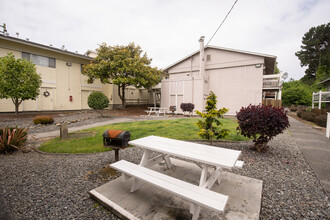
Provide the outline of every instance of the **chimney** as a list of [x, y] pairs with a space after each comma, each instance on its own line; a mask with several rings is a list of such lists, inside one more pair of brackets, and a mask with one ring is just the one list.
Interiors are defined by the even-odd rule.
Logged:
[[200, 69], [199, 74], [202, 78], [204, 74], [204, 38], [206, 37], [202, 36], [201, 36], [199, 40], [200, 44], [200, 66], [199, 66], [200, 68], [199, 71]]
[[200, 51], [204, 50], [204, 40], [205, 36], [201, 36], [199, 40], [200, 44]]

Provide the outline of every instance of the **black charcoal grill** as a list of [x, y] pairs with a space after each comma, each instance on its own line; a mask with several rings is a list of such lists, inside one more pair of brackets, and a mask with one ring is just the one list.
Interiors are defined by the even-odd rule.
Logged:
[[107, 129], [103, 134], [103, 143], [104, 147], [109, 147], [115, 150], [115, 161], [118, 161], [119, 159], [119, 150], [127, 147], [128, 145], [128, 141], [130, 141], [130, 133], [129, 131], [115, 130]]

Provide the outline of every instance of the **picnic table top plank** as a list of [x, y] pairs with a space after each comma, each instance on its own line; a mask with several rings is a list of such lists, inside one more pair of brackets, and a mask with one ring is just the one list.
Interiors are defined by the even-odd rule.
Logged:
[[176, 140], [168, 138], [161, 137], [155, 136], [150, 136], [142, 138], [136, 140], [130, 141], [129, 144], [143, 148], [174, 156], [176, 156], [211, 165], [215, 166], [219, 166], [229, 168], [233, 168], [239, 157], [241, 153], [241, 151], [234, 150], [217, 147], [212, 147], [212, 146]]

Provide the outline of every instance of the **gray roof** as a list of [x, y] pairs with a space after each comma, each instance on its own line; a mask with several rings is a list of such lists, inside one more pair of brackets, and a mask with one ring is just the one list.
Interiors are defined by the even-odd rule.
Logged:
[[21, 39], [15, 37], [7, 36], [0, 34], [0, 39], [8, 40], [9, 41], [26, 45], [42, 49], [58, 53], [79, 58], [88, 60], [92, 60], [92, 58], [85, 55], [80, 54], [73, 52], [69, 52], [71, 51], [64, 50], [50, 46], [45, 45], [30, 41]]
[[[274, 64], [275, 66], [275, 61], [277, 57], [272, 55], [265, 54], [253, 52], [246, 51], [235, 49], [221, 47], [208, 45], [203, 49], [206, 50], [208, 48], [222, 50], [226, 51], [235, 52], [252, 55], [264, 57], [269, 59], [273, 59], [274, 60]], [[185, 60], [190, 57], [195, 55], [196, 54], [200, 52], [199, 49], [191, 54], [168, 66], [163, 70], [166, 71], [170, 68]]]

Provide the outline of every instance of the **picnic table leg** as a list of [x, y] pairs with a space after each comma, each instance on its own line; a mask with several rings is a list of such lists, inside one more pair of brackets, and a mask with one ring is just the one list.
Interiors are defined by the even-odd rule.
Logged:
[[145, 167], [146, 166], [147, 166], [148, 161], [150, 157], [150, 153], [151, 154], [150, 150], [145, 150], [141, 160], [140, 165]]
[[[142, 166], [146, 167], [150, 157], [150, 152], [151, 154], [150, 150], [145, 150], [140, 163], [140, 166]], [[137, 180], [139, 179], [134, 178], [133, 181], [132, 187], [131, 188], [131, 192], [136, 192], [134, 191], [138, 190], [141, 185], [141, 181]]]
[[202, 166], [202, 171], [199, 185], [200, 187], [204, 187], [203, 186], [205, 183], [207, 179], [208, 171], [208, 166], [204, 164]]
[[167, 168], [167, 169], [171, 169], [173, 166], [170, 159], [169, 155], [165, 155], [164, 158]]
[[[217, 180], [218, 185], [220, 185], [222, 179], [222, 175], [219, 175], [218, 179]], [[215, 173], [218, 168], [220, 173], [221, 171], [222, 173], [222, 171], [220, 167], [217, 167], [215, 171]]]
[[192, 215], [192, 220], [197, 220], [199, 216], [200, 212], [200, 206], [199, 206], [195, 204], [191, 203], [190, 206], [190, 212], [193, 216]]
[[214, 171], [211, 173], [209, 173], [208, 165], [203, 164], [202, 166], [198, 165], [199, 166], [200, 166], [202, 170], [199, 186], [203, 188], [211, 189], [215, 182], [216, 182], [217, 180], [219, 185], [221, 181], [221, 171], [222, 173], [221, 167], [216, 167]]

